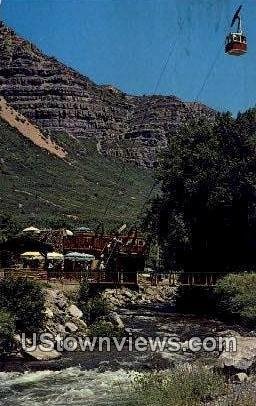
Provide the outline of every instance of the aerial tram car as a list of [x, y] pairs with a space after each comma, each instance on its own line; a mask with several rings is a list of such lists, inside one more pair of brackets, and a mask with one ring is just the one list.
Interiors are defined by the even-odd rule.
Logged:
[[242, 21], [240, 13], [242, 6], [241, 4], [240, 6], [235, 13], [232, 20], [231, 24], [231, 28], [233, 27], [236, 21], [237, 21], [237, 31], [235, 32], [230, 32], [230, 33], [226, 38], [225, 49], [225, 53], [229, 55], [236, 56], [240, 56], [246, 53], [247, 51], [247, 39], [245, 35], [242, 30]]

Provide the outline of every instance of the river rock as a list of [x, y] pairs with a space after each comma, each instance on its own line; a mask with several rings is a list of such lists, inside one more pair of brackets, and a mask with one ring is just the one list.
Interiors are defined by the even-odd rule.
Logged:
[[77, 332], [78, 328], [73, 322], [66, 322], [65, 324], [65, 328], [68, 332], [73, 333]]
[[76, 322], [76, 324], [80, 332], [81, 331], [83, 333], [87, 332], [88, 328], [88, 327], [85, 321], [81, 319], [77, 319]]
[[159, 303], [163, 303], [166, 301], [159, 295], [157, 295], [154, 300]]
[[233, 380], [236, 383], [241, 383], [246, 382], [249, 378], [247, 374], [243, 372], [241, 372], [236, 374], [235, 373]]
[[127, 298], [131, 299], [135, 296], [134, 295], [131, 291], [127, 290], [124, 292], [124, 294]]
[[62, 324], [57, 322], [52, 319], [50, 319], [46, 325], [45, 327], [46, 331], [52, 334], [53, 335], [59, 334], [66, 335], [66, 333], [65, 326]]
[[217, 332], [217, 335], [220, 337], [238, 337], [242, 336], [238, 332], [234, 330], [229, 329], [227, 330]]
[[53, 312], [50, 308], [46, 308], [45, 313], [46, 317], [51, 319], [52, 318], [54, 317], [54, 313]]
[[256, 337], [237, 337], [236, 342], [237, 346], [236, 351], [232, 351], [224, 350], [219, 357], [219, 360], [218, 360], [220, 368], [225, 369], [237, 370], [242, 371], [249, 371], [252, 367], [256, 366]]
[[22, 351], [22, 355], [23, 353], [26, 357], [31, 358], [35, 360], [42, 361], [47, 361], [57, 359], [61, 357], [61, 353], [53, 349], [51, 350], [46, 350], [48, 349], [43, 350], [39, 347], [41, 346], [37, 346], [34, 351], [27, 351], [27, 350], [23, 348]]
[[68, 312], [71, 316], [75, 318], [80, 318], [78, 319], [82, 318], [83, 314], [83, 313], [76, 305], [72, 304], [70, 307], [69, 305]]
[[14, 342], [17, 342], [15, 343], [20, 344], [22, 340], [21, 341], [21, 337], [20, 334], [15, 334], [13, 337]]
[[57, 332], [64, 335], [66, 333], [65, 326], [61, 324], [57, 324]]
[[47, 289], [47, 303], [51, 305], [49, 306], [52, 307], [52, 304], [57, 306], [59, 309], [63, 310], [67, 305], [67, 299], [64, 295], [63, 293], [58, 290]]
[[106, 361], [102, 361], [98, 364], [98, 368], [99, 372], [103, 373], [104, 372], [109, 371], [110, 367], [110, 361], [108, 361], [104, 360]]
[[121, 318], [118, 314], [118, 313], [113, 311], [109, 313], [108, 317], [111, 322], [120, 329], [123, 329], [125, 327], [123, 322]]

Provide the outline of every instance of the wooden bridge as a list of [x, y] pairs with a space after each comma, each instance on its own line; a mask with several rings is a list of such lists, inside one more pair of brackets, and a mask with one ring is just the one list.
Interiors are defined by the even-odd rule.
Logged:
[[218, 280], [228, 274], [226, 273], [214, 272], [208, 273], [210, 272], [187, 272], [181, 273], [175, 272], [177, 273], [170, 273], [169, 278], [169, 284], [172, 286], [178, 285], [187, 286], [215, 286]]
[[[33, 270], [29, 269], [20, 269], [11, 268], [0, 270], [0, 280], [7, 277], [18, 278], [20, 277], [32, 280], [36, 280], [54, 283], [55, 282], [59, 282], [63, 284], [79, 284], [86, 279], [89, 285], [105, 287], [131, 287], [138, 286], [138, 273], [134, 273], [121, 271], [119, 272], [110, 272], [100, 270], [80, 271], [49, 271], [41, 269], [37, 269]], [[210, 273], [208, 272], [204, 273], [200, 272], [182, 273], [175, 272], [165, 276], [169, 279], [169, 286], [175, 286], [179, 285], [186, 286], [215, 286], [218, 280], [226, 275], [225, 273]], [[155, 274], [150, 277], [150, 282], [153, 287], [161, 284], [162, 279], [159, 274]]]
[[19, 269], [11, 268], [7, 269], [0, 269], [0, 279], [8, 278], [9, 277], [17, 279], [18, 278], [25, 278], [31, 280], [54, 283], [54, 282], [58, 282], [62, 284], [79, 284], [85, 280], [90, 285], [99, 285], [103, 288], [104, 287], [134, 287], [138, 286], [138, 279], [136, 273], [126, 272], [111, 272], [95, 270], [93, 271], [74, 271], [70, 272], [56, 271], [49, 271], [41, 269], [37, 269], [33, 270], [29, 269]]

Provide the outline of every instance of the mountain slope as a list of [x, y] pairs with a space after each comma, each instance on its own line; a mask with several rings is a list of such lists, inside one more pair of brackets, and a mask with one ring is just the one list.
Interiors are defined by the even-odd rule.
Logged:
[[[0, 118], [0, 215], [10, 213], [18, 223], [27, 224], [31, 223], [46, 226], [68, 225], [72, 223], [94, 226], [100, 221], [104, 221], [109, 227], [116, 226], [125, 222], [132, 224], [145, 200], [145, 195], [152, 182], [151, 174], [141, 169], [127, 166], [120, 182], [120, 173], [122, 168], [118, 162], [110, 161], [96, 153], [94, 143], [87, 144], [85, 149], [82, 141], [71, 140], [62, 135], [62, 142], [67, 146], [68, 154], [66, 159], [62, 159], [37, 146], [31, 141], [19, 133]], [[109, 209], [105, 219], [103, 214], [108, 204]], [[79, 154], [73, 152], [74, 144]]]
[[58, 141], [59, 134], [67, 133], [71, 136], [87, 140], [97, 139], [98, 151], [111, 158], [117, 158], [140, 165], [150, 167], [155, 167], [157, 153], [167, 145], [169, 137], [183, 122], [196, 115], [206, 115], [210, 120], [214, 118], [215, 112], [207, 107], [199, 103], [186, 103], [173, 96], [130, 96], [110, 86], [100, 86], [51, 57], [45, 55], [31, 43], [21, 38], [12, 30], [0, 22], [0, 92], [11, 106], [41, 128], [46, 135], [50, 134]]
[[18, 132], [28, 139], [41, 148], [46, 150], [52, 154], [60, 158], [65, 158], [67, 154], [64, 149], [60, 147], [48, 137], [46, 138], [39, 129], [39, 128], [29, 122], [25, 117], [18, 113], [11, 107], [7, 104], [4, 98], [0, 97], [0, 117], [5, 121], [12, 127], [18, 130]]

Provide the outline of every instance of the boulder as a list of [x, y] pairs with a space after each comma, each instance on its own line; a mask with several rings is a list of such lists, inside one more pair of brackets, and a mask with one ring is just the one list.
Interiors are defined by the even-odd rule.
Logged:
[[104, 372], [109, 371], [110, 367], [110, 361], [101, 361], [98, 365], [98, 368], [99, 372], [102, 372], [100, 373]]
[[56, 329], [59, 334], [65, 334], [66, 330], [65, 331], [65, 326], [59, 323], [58, 325], [57, 323]]
[[233, 382], [236, 383], [241, 383], [246, 382], [249, 378], [247, 374], [243, 372], [242, 372], [235, 374], [233, 378]]
[[21, 341], [21, 337], [20, 334], [15, 334], [13, 337], [14, 342], [17, 342], [15, 343], [20, 344], [22, 340]]
[[73, 333], [77, 332], [78, 328], [73, 322], [67, 322], [66, 321], [65, 326], [66, 331], [71, 332], [69, 333]]
[[45, 313], [46, 317], [51, 319], [52, 318], [54, 317], [54, 313], [53, 312], [50, 308], [46, 308]]
[[227, 349], [223, 351], [219, 357], [218, 363], [220, 368], [224, 369], [228, 369], [242, 371], [247, 371], [251, 369], [256, 366], [256, 337], [236, 337], [236, 347], [235, 351], [230, 351]]
[[134, 298], [134, 294], [130, 291], [128, 290], [127, 289], [124, 293], [125, 296], [130, 299]]
[[76, 305], [72, 304], [72, 305], [68, 307], [68, 312], [71, 316], [75, 318], [80, 318], [78, 319], [82, 318], [83, 314], [83, 313]]
[[62, 334], [60, 335], [65, 336], [67, 333], [65, 329], [65, 325], [57, 322], [53, 322], [52, 318], [50, 321], [50, 322], [47, 323], [45, 327], [45, 330], [53, 335]]
[[88, 329], [88, 327], [85, 321], [80, 319], [78, 319], [77, 318], [76, 323], [79, 328], [79, 329], [86, 330]]
[[184, 365], [185, 361], [186, 361], [186, 357], [183, 355], [178, 354], [173, 352], [165, 351], [160, 351], [159, 354], [162, 358], [169, 361], [170, 362], [170, 366]]
[[52, 305], [56, 305], [59, 309], [63, 310], [67, 305], [67, 299], [64, 295], [63, 293], [56, 289], [52, 290], [53, 289], [47, 289], [47, 293], [46, 302], [49, 306], [50, 307], [52, 307]]
[[23, 347], [22, 352], [23, 355], [27, 357], [35, 360], [42, 361], [47, 361], [57, 359], [61, 357], [61, 353], [53, 349], [49, 350], [45, 349], [46, 350], [42, 350], [40, 346], [37, 346], [34, 351], [29, 352], [24, 349]]
[[123, 322], [120, 316], [119, 316], [117, 312], [112, 311], [112, 312], [109, 313], [108, 317], [111, 322], [117, 327], [121, 329], [123, 329], [125, 327]]
[[67, 300], [63, 294], [60, 293], [55, 296], [55, 301], [56, 307], [57, 305], [60, 309], [64, 309], [67, 305]]
[[238, 337], [242, 336], [238, 332], [234, 330], [229, 329], [227, 330], [217, 332], [217, 336], [222, 337]]

